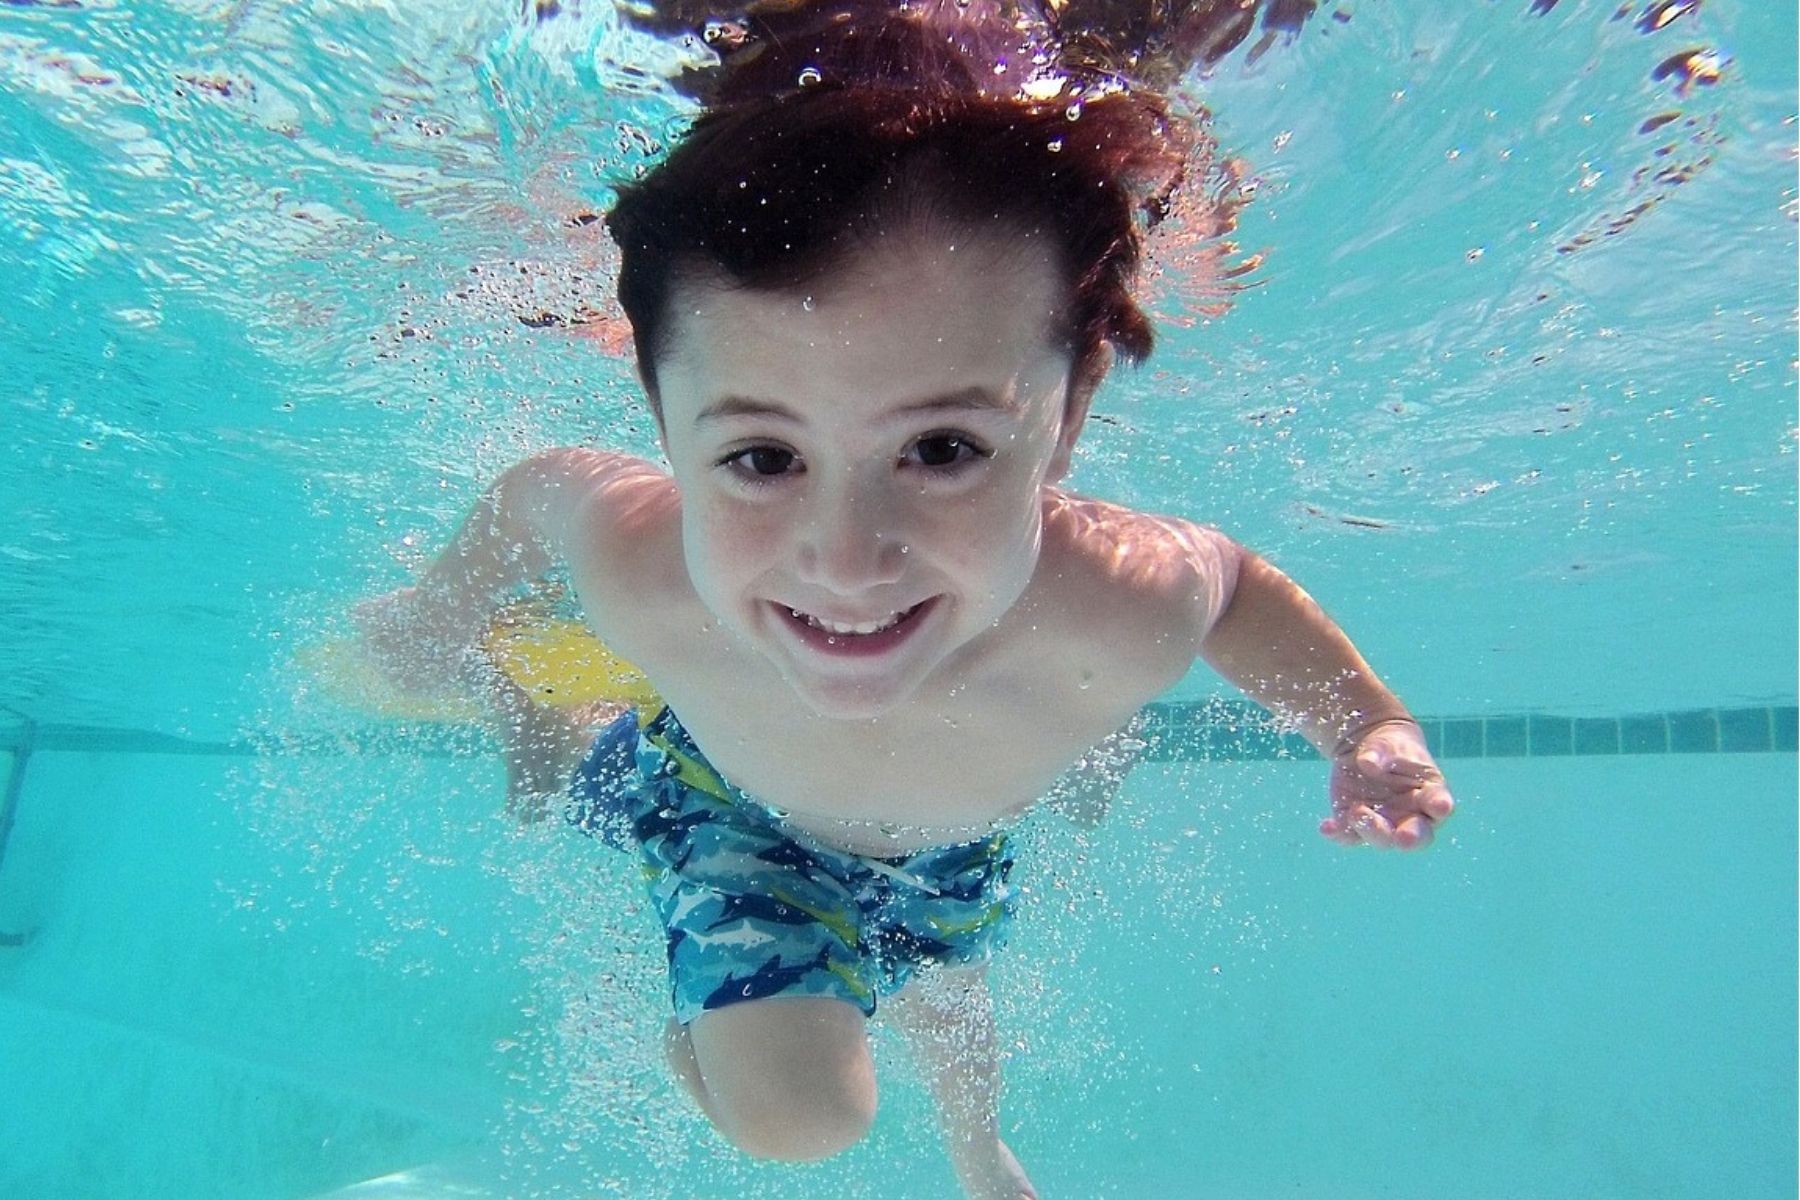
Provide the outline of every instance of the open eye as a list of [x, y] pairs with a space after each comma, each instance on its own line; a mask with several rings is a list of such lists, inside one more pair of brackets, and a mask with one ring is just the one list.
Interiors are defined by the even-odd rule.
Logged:
[[768, 445], [758, 445], [734, 452], [722, 459], [719, 465], [729, 467], [741, 475], [762, 479], [776, 478], [791, 473], [798, 460], [794, 452], [778, 446]]
[[967, 435], [958, 432], [946, 431], [930, 433], [916, 440], [909, 452], [921, 466], [934, 470], [951, 470], [969, 461], [991, 457], [992, 452]]

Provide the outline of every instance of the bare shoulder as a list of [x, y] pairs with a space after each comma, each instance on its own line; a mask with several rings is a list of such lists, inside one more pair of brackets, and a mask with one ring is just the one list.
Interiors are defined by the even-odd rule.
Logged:
[[545, 535], [568, 565], [576, 587], [596, 624], [614, 624], [605, 617], [685, 590], [686, 576], [679, 549], [680, 503], [674, 480], [654, 463], [629, 455], [583, 447], [565, 447], [536, 453], [513, 469], [525, 477], [524, 490], [536, 498], [536, 516]]
[[654, 464], [634, 456], [584, 447], [564, 447], [537, 452], [510, 469], [515, 496], [530, 509], [532, 520], [553, 544], [573, 553], [598, 542], [633, 541], [659, 521], [664, 521], [679, 508], [673, 480]]
[[1235, 587], [1240, 548], [1232, 539], [1213, 527], [1177, 517], [1143, 512], [1110, 502], [1053, 490], [1045, 501], [1043, 564], [1064, 581], [1069, 593], [1063, 597], [1082, 611], [1092, 607], [1172, 633], [1178, 631], [1199, 641], [1229, 601]]

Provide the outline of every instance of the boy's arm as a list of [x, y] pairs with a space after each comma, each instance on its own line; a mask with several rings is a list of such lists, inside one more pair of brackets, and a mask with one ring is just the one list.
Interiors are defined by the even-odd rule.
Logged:
[[1235, 585], [1200, 643], [1200, 655], [1230, 682], [1280, 717], [1291, 721], [1333, 766], [1331, 792], [1334, 814], [1321, 825], [1321, 833], [1348, 844], [1363, 842], [1411, 848], [1429, 843], [1433, 824], [1447, 816], [1454, 807], [1417, 724], [1402, 702], [1379, 680], [1346, 635], [1294, 581], [1258, 555], [1215, 534], [1237, 552]]
[[479, 683], [484, 666], [479, 650], [498, 606], [520, 585], [547, 572], [582, 533], [588, 506], [602, 493], [607, 481], [625, 467], [640, 465], [637, 460], [599, 451], [575, 448], [546, 451], [515, 464], [488, 488], [447, 546], [413, 585], [363, 603], [352, 613], [365, 649], [396, 684], [411, 691], [433, 692], [464, 689]]
[[1330, 759], [1348, 735], [1385, 720], [1412, 720], [1406, 708], [1379, 680], [1346, 635], [1293, 580], [1250, 550], [1240, 547], [1235, 590], [1201, 643], [1201, 654], [1214, 669], [1258, 703], [1283, 718], [1291, 720], [1322, 755]]

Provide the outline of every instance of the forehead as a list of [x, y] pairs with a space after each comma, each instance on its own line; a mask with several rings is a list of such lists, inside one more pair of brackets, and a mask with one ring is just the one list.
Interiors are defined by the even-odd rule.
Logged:
[[688, 273], [672, 290], [669, 342], [659, 364], [666, 406], [691, 393], [700, 405], [721, 388], [752, 394], [787, 394], [816, 385], [830, 390], [854, 384], [860, 393], [889, 383], [911, 394], [929, 385], [998, 383], [1046, 357], [1065, 361], [1069, 353], [1063, 335], [1066, 285], [1047, 238], [985, 236], [962, 227], [872, 235], [807, 283], [777, 290], [740, 287], [705, 268]]

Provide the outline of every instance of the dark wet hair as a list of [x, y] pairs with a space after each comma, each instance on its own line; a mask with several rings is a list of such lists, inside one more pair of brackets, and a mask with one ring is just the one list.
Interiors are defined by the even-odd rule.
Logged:
[[715, 270], [740, 287], [791, 290], [831, 270], [897, 214], [954, 221], [1006, 235], [1045, 238], [1055, 247], [1069, 290], [1056, 326], [1072, 355], [1077, 379], [1098, 379], [1109, 346], [1129, 362], [1141, 361], [1153, 347], [1152, 325], [1133, 294], [1146, 229], [1164, 216], [1171, 194], [1202, 150], [1199, 134], [1153, 93], [1132, 91], [1101, 71], [1064, 72], [1046, 35], [985, 2], [900, 5], [843, 2], [776, 6], [752, 22], [707, 30], [724, 57], [716, 76], [684, 79], [684, 88], [709, 104], [685, 137], [643, 178], [623, 184], [606, 223], [621, 252], [617, 295], [632, 326], [640, 372], [655, 404], [656, 364], [668, 347], [670, 295], [685, 273]]

